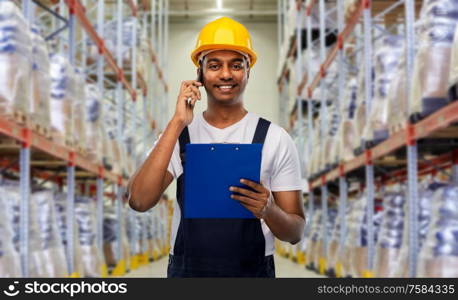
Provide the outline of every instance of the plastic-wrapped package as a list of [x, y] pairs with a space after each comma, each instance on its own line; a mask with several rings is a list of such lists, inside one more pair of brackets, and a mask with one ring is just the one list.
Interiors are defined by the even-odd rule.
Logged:
[[[122, 252], [123, 258], [126, 264], [126, 265], [128, 269], [130, 265], [131, 267], [131, 262], [132, 258], [130, 254], [130, 247], [127, 235], [127, 228], [126, 224], [123, 220], [121, 223], [121, 238]], [[122, 208], [123, 212], [122, 213], [124, 216], [127, 215], [127, 209], [128, 205], [127, 203], [123, 203]]]
[[330, 109], [330, 113], [331, 117], [329, 121], [330, 121], [329, 132], [325, 144], [325, 150], [324, 152], [326, 157], [325, 162], [326, 168], [330, 167], [337, 164], [339, 156], [338, 153], [338, 138], [337, 134], [339, 129], [339, 126], [341, 121], [341, 117], [336, 105], [332, 105]]
[[153, 223], [153, 219], [152, 210], [148, 210], [144, 215], [145, 221], [144, 220], [145, 226], [145, 231], [147, 242], [147, 251], [150, 259], [152, 258], [154, 245], [154, 240]]
[[315, 174], [321, 171], [322, 171], [322, 150], [321, 152], [320, 144], [321, 132], [319, 119], [317, 119], [313, 122], [315, 122], [314, 127], [314, 132], [313, 145], [312, 150], [313, 148], [312, 159], [312, 174]]
[[153, 249], [152, 256], [153, 254], [153, 259], [157, 260], [160, 256], [161, 251], [160, 234], [160, 226], [159, 221], [160, 223], [160, 218], [159, 213], [157, 209], [153, 209], [152, 212], [152, 222], [153, 222], [152, 226], [154, 239], [153, 244]]
[[455, 34], [452, 48], [451, 59], [450, 71], [449, 82], [449, 86], [454, 88], [453, 89], [449, 95], [450, 100], [454, 101], [458, 99], [458, 46], [458, 24], [455, 30]]
[[13, 223], [14, 215], [11, 214], [11, 200], [9, 192], [7, 191], [0, 185], [0, 212], [2, 215], [0, 218], [0, 278], [13, 277], [19, 277], [22, 275], [19, 254], [15, 247], [15, 233], [13, 229]]
[[[352, 245], [348, 243], [349, 233], [351, 229], [351, 225], [353, 214], [355, 199], [354, 197], [349, 197], [347, 204], [347, 211], [345, 215], [345, 220], [346, 224], [345, 231], [345, 242], [342, 244], [339, 243], [336, 252], [335, 265], [335, 270], [336, 276], [341, 277], [346, 277], [351, 276], [351, 263], [350, 258], [352, 251]], [[340, 232], [335, 232], [336, 236], [332, 237], [338, 241], [340, 237]], [[333, 264], [328, 266], [333, 267]], [[340, 231], [340, 224], [339, 229]]]
[[[130, 246], [129, 249], [131, 256], [137, 255], [141, 253], [141, 242], [140, 238], [141, 228], [142, 225], [138, 217], [139, 217], [135, 211], [129, 208], [128, 209], [127, 213], [125, 217], [126, 227], [127, 238]], [[134, 235], [137, 234], [137, 236]]]
[[[37, 203], [31, 200], [29, 208], [29, 226], [28, 230], [29, 236], [29, 275], [33, 277], [48, 277], [47, 268], [50, 268], [45, 265], [45, 252], [43, 247], [44, 243], [40, 234], [40, 225], [38, 221], [37, 207]], [[13, 230], [13, 238], [15, 249], [19, 254], [20, 248], [20, 201], [19, 182], [13, 181], [5, 181], [2, 184], [2, 193], [7, 201], [9, 221], [11, 222]]]
[[89, 159], [97, 163], [102, 163], [103, 148], [103, 144], [101, 128], [100, 124], [101, 124], [103, 110], [102, 96], [101, 98], [100, 92], [96, 85], [92, 84], [87, 84], [86, 87], [86, 126], [85, 124], [87, 144], [91, 147], [87, 147]]
[[73, 119], [73, 135], [74, 145], [80, 148], [85, 150], [94, 146], [94, 145], [86, 143], [86, 89], [84, 73], [80, 70], [76, 69], [75, 72], [75, 83], [77, 88], [75, 88], [75, 94], [73, 100], [73, 106], [72, 111]]
[[404, 225], [405, 216], [404, 209], [406, 200], [405, 193], [405, 188], [400, 186], [395, 186], [384, 194], [384, 201], [383, 205], [384, 209], [384, 216], [380, 230], [379, 241], [376, 251], [375, 264], [375, 277], [396, 277], [396, 269], [399, 264], [401, 248], [403, 239]]
[[333, 207], [329, 207], [328, 209], [327, 228], [327, 232], [328, 242], [326, 250], [323, 243], [320, 252], [320, 258], [327, 258], [326, 263], [326, 265], [321, 266], [324, 268], [323, 272], [333, 267], [333, 266], [334, 265], [330, 264], [329, 257], [326, 255], [329, 253], [329, 249], [332, 241], [332, 238], [337, 218], [338, 213], [337, 209]]
[[353, 151], [357, 146], [357, 137], [354, 122], [354, 116], [356, 107], [357, 95], [357, 81], [355, 77], [350, 77], [345, 90], [344, 99], [345, 106], [343, 116], [339, 133], [340, 133], [339, 150], [340, 154], [339, 155], [340, 159], [344, 161], [348, 161], [355, 157]]
[[304, 257], [304, 261], [306, 260], [306, 256], [308, 248], [310, 244], [311, 232], [311, 221], [313, 216], [313, 212], [309, 211], [307, 207], [304, 208], [306, 215], [305, 213], [306, 219], [306, 223], [303, 237], [300, 244], [300, 251], [303, 253]]
[[39, 229], [39, 233], [41, 236], [41, 241], [40, 249], [42, 249], [43, 253], [42, 261], [39, 263], [43, 265], [44, 273], [42, 274], [36, 274], [45, 277], [65, 277], [68, 273], [64, 246], [59, 232], [57, 226], [57, 221], [55, 211], [54, 196], [52, 191], [45, 190], [43, 191], [34, 192], [31, 196], [31, 202], [36, 203], [37, 207], [37, 214]]
[[[356, 141], [354, 141], [356, 148], [352, 150], [356, 150], [358, 147], [362, 146], [361, 143], [362, 140], [364, 127], [366, 126], [366, 111], [365, 98], [366, 100], [365, 93], [365, 72], [363, 71], [358, 73], [357, 82], [357, 96], [355, 112], [353, 124], [355, 133]], [[361, 70], [365, 70], [365, 66], [362, 66]]]
[[139, 261], [142, 263], [146, 263], [149, 259], [150, 253], [149, 255], [148, 248], [147, 227], [147, 219], [145, 218], [147, 214], [145, 213], [137, 213], [137, 223], [139, 224], [139, 228], [140, 252], [142, 256], [142, 259], [146, 260], [144, 261]]
[[37, 27], [32, 27], [31, 31], [32, 45], [32, 73], [31, 71], [32, 89], [30, 95], [30, 113], [32, 124], [48, 129], [50, 125], [50, 95], [51, 81], [49, 76], [50, 66], [49, 56], [45, 40], [41, 36]]
[[[118, 260], [123, 260], [126, 266], [130, 266], [130, 252], [128, 240], [127, 235], [127, 228], [125, 220], [122, 217], [119, 221], [117, 218], [114, 202], [113, 204], [111, 200], [107, 199], [104, 202], [104, 228], [103, 232], [104, 238], [104, 254], [107, 266], [111, 270], [117, 266], [119, 261]], [[119, 244], [118, 243], [117, 229], [120, 225], [121, 233], [120, 240], [121, 248], [121, 257], [117, 258], [115, 253], [117, 253], [116, 248]], [[127, 209], [123, 204], [122, 208], [122, 215], [125, 216], [127, 215]]]
[[147, 73], [147, 68], [146, 70], [147, 63], [149, 56], [149, 52], [148, 47], [149, 43], [147, 37], [142, 37], [140, 43], [140, 47], [138, 48], [137, 57], [137, 71], [139, 75], [143, 76], [144, 79], [146, 79]]
[[[348, 259], [348, 265], [345, 269], [345, 276], [359, 277], [360, 275], [355, 269], [353, 265], [354, 256], [357, 255], [362, 256], [361, 259], [368, 260], [365, 252], [360, 249], [362, 245], [360, 241], [360, 228], [362, 224], [364, 216], [364, 210], [365, 194], [362, 194], [353, 200], [353, 209], [350, 214], [348, 220], [347, 226], [348, 230], [348, 237], [346, 240], [346, 251], [349, 255]], [[356, 254], [358, 244], [358, 253]]]
[[29, 28], [19, 8], [11, 1], [0, 1], [0, 114], [4, 114], [12, 116], [19, 114], [27, 115], [29, 112], [29, 104], [31, 88], [32, 53], [31, 38]]
[[97, 248], [96, 239], [96, 210], [95, 201], [89, 197], [77, 196], [75, 198], [75, 215], [79, 230], [79, 243], [80, 243], [84, 269], [84, 273], [85, 277], [102, 277], [102, 270], [104, 263], [102, 249]]
[[50, 69], [51, 83], [51, 99], [50, 103], [52, 131], [53, 139], [54, 140], [62, 144], [73, 144], [73, 112], [77, 86], [77, 81], [73, 66], [71, 66], [67, 59], [58, 54], [52, 54], [50, 58], [51, 65]]
[[168, 200], [165, 198], [163, 198], [160, 211], [161, 219], [161, 223], [162, 243], [162, 247], [161, 252], [162, 254], [166, 254], [169, 242], [167, 233], [169, 229], [168, 228]]
[[415, 60], [414, 73], [411, 94], [412, 112], [423, 117], [428, 115], [447, 104], [447, 95], [451, 63], [451, 53], [455, 31], [458, 21], [458, 0], [424, 0], [423, 6], [422, 17], [423, 27], [419, 34], [419, 48]]
[[310, 236], [310, 244], [309, 242], [310, 247], [307, 249], [306, 256], [306, 260], [310, 267], [314, 268], [318, 268], [318, 257], [319, 243], [322, 231], [321, 228], [321, 210], [316, 210], [314, 213], [312, 221]]
[[99, 127], [100, 125], [101, 145], [102, 151], [101, 156], [102, 154], [102, 160], [104, 167], [108, 170], [112, 170], [113, 168], [113, 150], [111, 147], [110, 139], [108, 131], [106, 130], [107, 126], [104, 122], [100, 122]]
[[[427, 177], [419, 186], [418, 197], [419, 195], [418, 210], [418, 233], [419, 249], [421, 250], [426, 238], [427, 234], [429, 231], [431, 220], [431, 211], [432, 199], [435, 191], [446, 186], [445, 184]], [[405, 219], [402, 245], [398, 267], [395, 269], [395, 277], [409, 277], [409, 268], [408, 264], [409, 250], [408, 231], [409, 233], [408, 205], [404, 205], [404, 214], [407, 218]]]
[[[368, 254], [367, 248], [368, 244], [367, 235], [368, 235], [367, 228], [366, 194], [364, 192], [355, 202], [353, 208], [352, 216], [349, 221], [348, 228], [349, 236], [347, 240], [350, 248], [350, 272], [353, 277], [363, 277], [366, 270], [367, 270]], [[382, 217], [382, 210], [381, 201], [377, 198], [373, 200], [375, 204], [373, 217], [374, 231], [374, 241], [377, 242], [378, 234]]]
[[[66, 236], [67, 228], [67, 217], [66, 213], [67, 203], [67, 193], [54, 193], [54, 202], [56, 210], [57, 222], [63, 245], [67, 248], [67, 234]], [[79, 232], [79, 227], [75, 218], [73, 223], [74, 231], [73, 241], [74, 249], [73, 274], [68, 275], [74, 275], [75, 273], [81, 276], [86, 273], [84, 271], [84, 266], [81, 247], [79, 240], [80, 233]]]
[[[137, 39], [135, 42], [133, 41], [134, 17], [126, 17], [122, 22], [122, 35], [121, 50], [123, 54], [123, 66], [125, 67], [130, 64], [131, 60], [131, 50], [134, 44], [137, 48], [140, 42], [141, 31], [141, 27], [140, 22], [137, 22]], [[117, 43], [117, 18], [104, 24], [104, 35], [105, 47], [114, 55], [116, 55]], [[97, 47], [91, 41], [89, 44], [89, 56], [90, 62], [95, 61], [99, 54]]]
[[118, 222], [115, 211], [114, 206], [111, 200], [105, 198], [104, 205], [104, 211], [103, 230], [104, 248], [103, 246], [105, 260], [107, 265], [109, 269], [113, 269], [117, 265], [117, 260], [115, 256], [116, 251], [115, 250], [117, 237], [116, 236], [116, 229]]
[[397, 72], [397, 68], [399, 61], [399, 57], [403, 55], [403, 37], [393, 35], [385, 37], [377, 48], [375, 55], [375, 91], [372, 106], [370, 121], [367, 123], [363, 134], [366, 141], [372, 141], [376, 144], [388, 138], [388, 117], [387, 113], [388, 103], [388, 94], [389, 88], [395, 77], [398, 76]]
[[400, 130], [400, 129], [404, 129], [406, 121], [408, 118], [407, 104], [406, 87], [406, 79], [405, 60], [404, 56], [401, 56], [399, 62], [397, 70], [397, 76], [393, 78], [393, 80], [389, 88], [388, 95], [387, 118], [387, 122], [389, 129], [390, 134], [392, 134]]
[[[324, 249], [324, 247], [322, 239], [323, 235], [322, 222], [322, 213], [320, 209], [315, 209], [310, 226], [305, 251], [306, 262], [308, 266], [318, 271], [325, 271], [326, 266], [322, 260], [325, 256], [327, 249]], [[330, 236], [333, 225], [335, 220], [336, 214], [336, 210], [331, 208], [328, 212], [328, 225], [327, 223], [328, 236]]]
[[447, 277], [454, 278], [458, 277], [458, 187], [454, 185], [450, 185], [436, 190], [432, 200], [432, 209], [430, 227], [423, 246], [420, 252], [418, 271], [419, 277]]
[[[345, 246], [340, 244], [341, 236], [341, 220], [339, 215], [336, 216], [332, 232], [330, 235], [330, 239], [327, 251], [327, 269], [334, 272], [334, 274], [339, 274], [337, 275], [342, 276], [342, 270], [336, 270], [341, 267], [337, 266], [339, 259], [340, 255], [341, 257], [341, 252], [344, 251]], [[351, 211], [351, 207], [352, 202], [347, 202], [344, 218], [347, 218]], [[343, 236], [346, 236], [348, 231], [346, 225], [344, 228]]]
[[108, 106], [107, 113], [103, 115], [104, 119], [104, 124], [107, 134], [108, 139], [107, 142], [107, 146], [110, 150], [110, 153], [107, 154], [107, 160], [111, 156], [112, 162], [111, 160], [112, 167], [114, 172], [120, 174], [122, 173], [123, 165], [124, 161], [121, 152], [120, 143], [119, 139], [117, 135], [117, 129], [116, 127], [117, 123], [116, 116], [116, 112], [114, 106]]

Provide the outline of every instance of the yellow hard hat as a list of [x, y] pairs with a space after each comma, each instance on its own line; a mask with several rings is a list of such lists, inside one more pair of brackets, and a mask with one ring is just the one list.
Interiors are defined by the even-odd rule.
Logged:
[[191, 56], [192, 60], [197, 67], [199, 67], [199, 56], [203, 51], [214, 50], [233, 50], [245, 53], [250, 57], [250, 69], [256, 63], [257, 57], [256, 53], [252, 50], [252, 44], [249, 32], [243, 25], [228, 17], [222, 17], [205, 25], [202, 29], [198, 37], [195, 49], [192, 51]]

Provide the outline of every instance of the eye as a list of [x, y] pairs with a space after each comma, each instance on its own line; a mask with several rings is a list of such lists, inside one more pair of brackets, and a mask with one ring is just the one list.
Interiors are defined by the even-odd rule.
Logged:
[[241, 64], [235, 64], [231, 67], [235, 70], [240, 70], [244, 68], [245, 67]]
[[219, 67], [219, 65], [215, 64], [210, 64], [209, 66], [208, 64], [208, 69], [213, 70], [217, 70]]

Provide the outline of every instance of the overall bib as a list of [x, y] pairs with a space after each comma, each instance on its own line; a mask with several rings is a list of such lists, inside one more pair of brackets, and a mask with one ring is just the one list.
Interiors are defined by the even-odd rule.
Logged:
[[[180, 135], [179, 140], [181, 162], [183, 167], [183, 173], [179, 177], [177, 183], [177, 200], [182, 213], [173, 251], [174, 254], [169, 257], [167, 276], [172, 277], [275, 277], [275, 272], [273, 256], [265, 256], [265, 241], [260, 219], [184, 219], [184, 199], [185, 145], [191, 142], [187, 126]], [[252, 143], [264, 144], [270, 122], [260, 117]]]

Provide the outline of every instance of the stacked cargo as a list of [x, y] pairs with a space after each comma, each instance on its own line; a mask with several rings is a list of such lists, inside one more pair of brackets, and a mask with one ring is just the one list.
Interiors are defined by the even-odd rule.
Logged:
[[375, 91], [369, 120], [366, 124], [363, 134], [364, 140], [373, 142], [371, 144], [377, 144], [388, 138], [389, 134], [388, 127], [388, 116], [387, 112], [388, 104], [388, 91], [395, 77], [400, 75], [396, 73], [399, 62], [398, 58], [402, 55], [403, 47], [403, 40], [400, 36], [392, 35], [384, 38], [380, 41], [380, 45], [376, 46], [377, 51], [374, 56], [375, 60], [375, 74], [374, 87]]
[[56, 216], [53, 192], [48, 190], [34, 192], [32, 195], [31, 204], [32, 207], [36, 205], [37, 207], [35, 216], [38, 220], [39, 229], [37, 233], [41, 236], [41, 245], [37, 248], [42, 250], [42, 256], [39, 258], [38, 262], [41, 266], [42, 271], [32, 275], [43, 277], [64, 277], [68, 275], [66, 262], [65, 249], [59, 232], [57, 226], [57, 220]]
[[448, 185], [436, 190], [432, 199], [431, 216], [429, 228], [421, 248], [418, 271], [420, 277], [445, 277], [454, 278], [458, 277], [458, 203], [457, 199], [458, 195], [458, 187], [455, 185]]
[[[100, 92], [96, 85], [90, 84], [86, 84], [86, 127], [85, 125], [86, 132], [86, 136], [87, 144], [91, 146], [87, 150], [87, 154], [89, 159], [99, 164], [102, 164], [103, 155], [109, 151], [104, 151], [104, 143], [106, 143], [105, 133], [102, 121], [103, 119], [103, 109]], [[108, 148], [106, 145], [105, 149]]]
[[76, 67], [75, 72], [75, 87], [77, 87], [75, 90], [75, 96], [73, 100], [72, 114], [73, 114], [72, 120], [73, 124], [72, 126], [74, 131], [73, 134], [74, 148], [79, 152], [86, 155], [88, 149], [93, 147], [95, 145], [88, 144], [86, 138], [86, 121], [87, 123], [86, 113], [87, 109], [86, 104], [86, 80], [84, 72]]
[[48, 52], [45, 40], [41, 36], [38, 27], [32, 27], [32, 80], [31, 78], [32, 85], [30, 104], [30, 116], [32, 125], [37, 132], [43, 134], [48, 137], [50, 136], [50, 90], [51, 82], [49, 74], [50, 74], [50, 64]]
[[0, 114], [9, 116], [20, 122], [24, 123], [29, 111], [29, 106], [32, 84], [31, 76], [32, 66], [32, 46], [30, 30], [18, 7], [12, 1], [0, 1], [0, 66]]
[[396, 276], [395, 272], [400, 262], [400, 254], [403, 238], [405, 214], [404, 212], [405, 200], [405, 187], [398, 185], [393, 187], [388, 187], [383, 199], [384, 215], [383, 220], [381, 225], [379, 242], [376, 249], [375, 268], [374, 267], [376, 277], [394, 277]]
[[412, 88], [410, 95], [410, 101], [414, 118], [423, 118], [447, 104], [448, 100], [447, 94], [448, 88], [451, 63], [451, 56], [455, 31], [458, 23], [458, 0], [424, 0], [420, 19], [421, 25], [418, 36], [418, 51], [416, 55], [415, 66]]
[[76, 75], [73, 67], [64, 56], [57, 54], [52, 54], [50, 58], [51, 64], [50, 70], [51, 82], [51, 98], [50, 105], [51, 115], [52, 137], [54, 141], [64, 145], [73, 146], [74, 142], [73, 134], [74, 130], [73, 115], [74, 117], [74, 104], [76, 101], [78, 87]]
[[[73, 265], [73, 273], [68, 275], [75, 277], [84, 276], [85, 273], [84, 268], [84, 264], [82, 255], [81, 246], [79, 242], [80, 238], [79, 227], [76, 220], [76, 218], [71, 226], [73, 227], [73, 237], [70, 244], [67, 235], [67, 228], [68, 224], [67, 219], [67, 194], [59, 192], [54, 195], [56, 212], [57, 219], [57, 223], [63, 244], [66, 249], [67, 253], [67, 266]], [[69, 245], [73, 245], [74, 255], [73, 260], [69, 259], [69, 254], [68, 249]]]
[[81, 251], [84, 269], [84, 277], [100, 277], [103, 275], [104, 265], [102, 250], [97, 247], [96, 240], [96, 212], [94, 199], [82, 196], [77, 196], [75, 199], [75, 214], [78, 225], [79, 233], [79, 243], [81, 246]]
[[[112, 11], [124, 13], [126, 9], [112, 10], [113, 6], [124, 6], [125, 2], [111, 3], [55, 0], [35, 1], [2, 0], [0, 4], [0, 126], [1, 138], [0, 211], [4, 214], [0, 221], [0, 277], [73, 277], [77, 276], [94, 277], [104, 276], [104, 257], [96, 243], [96, 210], [94, 198], [77, 194], [71, 197], [66, 193], [79, 184], [90, 186], [91, 191], [97, 189], [91, 182], [98, 177], [106, 184], [115, 183], [121, 188], [126, 187], [126, 177], [134, 172], [135, 162], [140, 158], [138, 132], [146, 139], [154, 135], [149, 126], [138, 125], [139, 131], [133, 130], [133, 123], [148, 124], [153, 120], [142, 120], [146, 115], [137, 116], [139, 101], [113, 108], [117, 96], [136, 100], [151, 99], [144, 79], [146, 71], [152, 65], [149, 47], [165, 49], [165, 30], [151, 32], [151, 19], [146, 17], [147, 10], [130, 0], [132, 15], [123, 20], [121, 48], [123, 65], [117, 65], [117, 39], [120, 35], [116, 20], [123, 19], [113, 16]], [[155, 225], [152, 221], [152, 214], [136, 215], [136, 221], [140, 254], [152, 255], [154, 243], [159, 257], [167, 246], [166, 214], [158, 215], [166, 208], [158, 208], [155, 212], [158, 217]], [[112, 233], [121, 246], [120, 257], [105, 259], [122, 271], [122, 265], [129, 266], [130, 259], [125, 220], [117, 212], [112, 215], [115, 229], [104, 233]], [[167, 87], [165, 81], [166, 71], [161, 69], [165, 60], [163, 51], [158, 51], [152, 75], [161, 80], [154, 92], [160, 100], [160, 106], [165, 105]], [[143, 90], [139, 92], [139, 86], [130, 86], [134, 56], [142, 79], [137, 77]], [[158, 21], [165, 23], [165, 7], [157, 8]], [[94, 29], [95, 23], [106, 24], [105, 35]], [[87, 45], [92, 43], [95, 52], [90, 60]], [[121, 88], [115, 93], [113, 88], [118, 80]], [[126, 215], [126, 204], [122, 203], [121, 214]], [[68, 218], [76, 218], [74, 223], [69, 222]], [[101, 19], [94, 22], [95, 15]]]
[[5, 185], [2, 178], [2, 183], [0, 186], [0, 212], [3, 214], [0, 218], [0, 277], [20, 277], [22, 274], [21, 269], [19, 252], [16, 246], [18, 241], [17, 224], [19, 222], [17, 209], [16, 212], [13, 205], [15, 195], [10, 192], [11, 188]]

